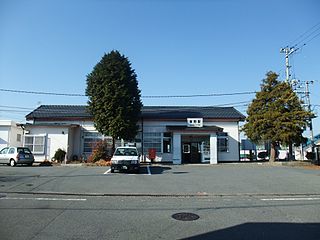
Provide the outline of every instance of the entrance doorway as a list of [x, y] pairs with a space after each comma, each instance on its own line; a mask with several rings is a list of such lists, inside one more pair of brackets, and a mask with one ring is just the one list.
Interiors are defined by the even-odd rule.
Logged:
[[204, 148], [206, 144], [205, 143], [209, 142], [209, 136], [197, 135], [186, 135], [182, 136], [182, 162], [183, 164], [202, 163], [202, 161], [205, 155], [204, 154]]
[[201, 163], [201, 148], [200, 143], [196, 142], [193, 142], [189, 143], [184, 143], [183, 146], [183, 150], [182, 157], [183, 163]]

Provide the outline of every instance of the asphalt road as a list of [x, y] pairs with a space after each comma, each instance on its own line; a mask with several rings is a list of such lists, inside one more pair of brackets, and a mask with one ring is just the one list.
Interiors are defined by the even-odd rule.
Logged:
[[[109, 173], [108, 168], [96, 167], [20, 167], [12, 168], [0, 165], [0, 239], [283, 239], [319, 239], [320, 233], [320, 170], [309, 170], [298, 168], [246, 164], [242, 165], [231, 165], [205, 166], [186, 165], [182, 166], [160, 166], [144, 167], [139, 175], [118, 173], [114, 174]], [[191, 213], [200, 216], [196, 221], [180, 221], [171, 217], [177, 213]]]

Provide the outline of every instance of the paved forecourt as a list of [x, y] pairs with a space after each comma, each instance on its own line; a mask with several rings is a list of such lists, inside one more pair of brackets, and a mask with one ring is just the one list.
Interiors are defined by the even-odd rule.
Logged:
[[302, 168], [297, 168], [278, 166], [273, 166], [254, 164], [223, 164], [219, 165], [163, 165], [143, 166], [139, 174], [115, 173], [111, 173], [108, 167], [14, 167], [0, 166], [1, 175], [0, 178], [0, 192], [29, 192], [33, 193], [42, 192], [89, 194], [180, 194], [236, 195], [243, 194], [320, 194], [320, 184], [318, 184], [320, 175], [319, 170], [309, 170]]

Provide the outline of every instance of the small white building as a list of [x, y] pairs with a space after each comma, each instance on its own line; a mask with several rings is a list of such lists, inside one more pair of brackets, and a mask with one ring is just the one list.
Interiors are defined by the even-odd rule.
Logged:
[[[240, 152], [239, 148], [240, 142], [239, 125], [239, 121], [243, 121], [245, 117], [232, 107], [193, 107], [179, 106], [175, 107], [171, 106], [143, 106], [140, 121], [138, 122], [139, 128], [139, 132], [135, 140], [135, 143], [139, 150], [147, 156], [150, 149], [156, 152], [155, 162], [170, 162], [175, 164], [194, 163], [207, 163], [216, 164], [219, 162], [229, 162], [240, 161]], [[93, 144], [102, 139], [112, 140], [107, 136], [103, 136], [97, 132], [92, 121], [92, 117], [86, 110], [86, 106], [58, 105], [42, 105], [26, 116], [27, 120], [33, 122], [24, 126], [29, 131], [25, 136], [24, 145], [30, 148], [33, 152], [37, 161], [49, 160], [54, 156], [55, 152], [58, 148], [64, 149], [67, 153], [68, 159], [91, 155]]]
[[11, 120], [0, 120], [0, 150], [5, 147], [10, 146], [14, 146], [18, 147], [23, 145], [23, 139], [22, 137], [24, 132], [21, 124], [19, 124]]

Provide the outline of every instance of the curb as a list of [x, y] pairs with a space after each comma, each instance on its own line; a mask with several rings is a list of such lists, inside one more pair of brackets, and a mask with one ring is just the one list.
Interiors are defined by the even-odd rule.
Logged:
[[16, 191], [1, 191], [0, 195], [7, 194], [35, 195], [45, 195], [68, 196], [77, 196], [100, 197], [164, 197], [181, 198], [186, 197], [184, 198], [191, 197], [249, 197], [272, 196], [320, 196], [320, 193], [236, 193], [232, 194], [199, 192], [197, 193], [88, 193], [56, 192], [38, 192]]
[[80, 167], [85, 166], [85, 165], [81, 163], [79, 164], [61, 164], [60, 167]]

